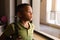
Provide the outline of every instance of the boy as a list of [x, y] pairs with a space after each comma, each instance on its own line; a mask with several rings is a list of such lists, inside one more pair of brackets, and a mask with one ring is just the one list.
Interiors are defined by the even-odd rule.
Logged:
[[[32, 9], [30, 5], [28, 4], [21, 4], [17, 6], [17, 15], [19, 18], [20, 19], [19, 22], [10, 24], [11, 25], [8, 25], [5, 31], [1, 36], [0, 38], [1, 40], [5, 40], [6, 38], [5, 39], [3, 38], [4, 36], [9, 37], [13, 40], [32, 40], [33, 32], [33, 26], [30, 22], [32, 19]], [[15, 25], [14, 26], [14, 24], [15, 24]], [[7, 38], [7, 40], [8, 40], [8, 39]]]

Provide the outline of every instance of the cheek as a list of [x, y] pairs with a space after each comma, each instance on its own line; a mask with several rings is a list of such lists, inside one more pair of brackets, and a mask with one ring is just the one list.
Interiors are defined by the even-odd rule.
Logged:
[[32, 16], [29, 14], [27, 14], [26, 17], [30, 18]]
[[31, 21], [32, 19], [32, 15], [29, 15], [28, 17]]
[[33, 18], [32, 17], [32, 14], [30, 12], [29, 17]]

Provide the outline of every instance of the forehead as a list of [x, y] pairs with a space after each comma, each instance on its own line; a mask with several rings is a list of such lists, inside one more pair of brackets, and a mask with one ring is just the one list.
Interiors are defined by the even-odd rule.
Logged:
[[26, 11], [28, 10], [32, 10], [31, 6], [27, 6], [22, 9]]

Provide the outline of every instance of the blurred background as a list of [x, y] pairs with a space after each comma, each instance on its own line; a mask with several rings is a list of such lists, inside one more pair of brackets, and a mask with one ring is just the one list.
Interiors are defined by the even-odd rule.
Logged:
[[2, 34], [4, 30], [6, 25], [14, 22], [18, 21], [18, 18], [16, 16], [16, 6], [22, 3], [27, 3], [31, 4], [31, 5], [33, 9], [33, 18], [32, 22], [35, 26], [34, 33], [34, 39], [37, 40], [60, 40], [60, 0], [0, 0], [0, 36]]

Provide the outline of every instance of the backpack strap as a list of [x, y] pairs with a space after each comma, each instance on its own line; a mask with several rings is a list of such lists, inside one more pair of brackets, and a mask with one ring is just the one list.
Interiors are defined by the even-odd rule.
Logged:
[[18, 34], [18, 27], [17, 23], [12, 23], [11, 25], [13, 28], [14, 32], [11, 36], [11, 39], [14, 40], [14, 38], [17, 38]]
[[15, 32], [16, 38], [18, 35], [18, 27], [17, 23], [14, 23]]

